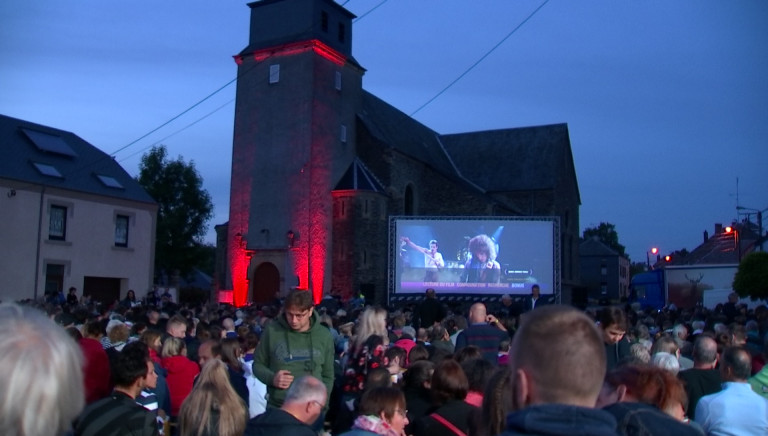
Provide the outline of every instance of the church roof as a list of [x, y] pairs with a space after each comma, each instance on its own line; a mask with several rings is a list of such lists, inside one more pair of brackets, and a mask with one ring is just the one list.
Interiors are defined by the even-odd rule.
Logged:
[[567, 124], [560, 124], [441, 135], [370, 93], [363, 91], [363, 108], [358, 117], [370, 134], [386, 145], [431, 167], [446, 176], [482, 192], [504, 192], [555, 189], [562, 176], [570, 177], [578, 192]]
[[23, 182], [75, 191], [148, 203], [156, 203], [149, 194], [110, 156], [73, 133], [58, 129], [6, 116], [0, 114], [0, 177]]
[[359, 158], [355, 158], [351, 165], [339, 181], [334, 189], [335, 191], [342, 190], [358, 190], [371, 191], [384, 194], [386, 190], [373, 174], [362, 162]]
[[548, 125], [443, 135], [442, 142], [463, 175], [489, 192], [503, 192], [529, 190], [547, 190], [556, 188], [559, 176], [572, 172], [573, 165], [567, 124]]
[[595, 237], [590, 237], [579, 243], [579, 256], [621, 256], [618, 252], [605, 244]]
[[371, 134], [385, 144], [429, 166], [446, 175], [455, 174], [455, 169], [448, 155], [438, 139], [439, 134], [406, 114], [367, 91], [363, 91], [363, 108], [359, 117]]
[[445, 148], [438, 133], [367, 91], [363, 91], [363, 105], [358, 117], [370, 134], [383, 144], [430, 167], [448, 178], [477, 191], [484, 191], [461, 174]]

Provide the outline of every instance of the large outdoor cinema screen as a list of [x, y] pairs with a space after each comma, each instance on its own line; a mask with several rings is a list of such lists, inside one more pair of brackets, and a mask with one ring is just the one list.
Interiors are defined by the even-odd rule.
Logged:
[[440, 294], [530, 294], [532, 284], [539, 284], [542, 294], [556, 293], [556, 274], [560, 273], [555, 261], [559, 253], [555, 252], [555, 236], [558, 231], [558, 220], [553, 217], [521, 218], [430, 218], [394, 217], [391, 224], [391, 257], [394, 268], [392, 282], [394, 295], [422, 293], [428, 288], [433, 288]]

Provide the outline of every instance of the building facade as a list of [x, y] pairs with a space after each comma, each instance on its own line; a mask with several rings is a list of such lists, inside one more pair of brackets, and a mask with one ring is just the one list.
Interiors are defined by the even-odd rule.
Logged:
[[238, 304], [271, 301], [293, 288], [311, 289], [317, 301], [329, 291], [347, 295], [360, 291], [381, 303], [388, 289], [389, 219], [393, 216], [559, 216], [563, 298], [567, 301], [570, 289], [578, 283], [579, 192], [566, 124], [441, 135], [363, 89], [362, 80], [365, 70], [352, 55], [352, 14], [331, 0], [265, 0], [251, 3], [251, 31], [249, 45], [235, 57], [238, 67], [237, 100], [235, 114], [229, 223], [217, 226], [219, 268], [216, 278], [222, 298]]
[[579, 249], [580, 257], [581, 278], [583, 286], [587, 289], [589, 299], [595, 304], [601, 301], [617, 303], [629, 297], [630, 271], [630, 260], [595, 238], [588, 238], [580, 243]]
[[155, 232], [157, 205], [139, 184], [108, 155], [72, 133], [0, 115], [0, 222], [5, 223], [0, 229], [0, 250], [2, 258], [0, 278], [0, 300], [9, 301], [40, 298], [50, 293], [76, 287], [79, 295], [89, 295], [105, 304], [125, 296], [127, 290], [134, 289], [138, 297], [142, 295], [152, 286]]

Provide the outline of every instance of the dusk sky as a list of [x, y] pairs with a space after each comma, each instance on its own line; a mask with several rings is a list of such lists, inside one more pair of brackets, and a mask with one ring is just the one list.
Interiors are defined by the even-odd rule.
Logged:
[[[702, 242], [704, 229], [712, 234], [715, 223], [728, 223], [737, 218], [736, 206], [768, 209], [768, 0], [633, 1], [627, 0], [476, 1], [456, 0], [352, 0], [338, 2], [360, 18], [353, 25], [353, 55], [366, 70], [363, 88], [411, 115], [488, 53], [486, 58], [413, 117], [442, 134], [561, 123], [568, 124], [581, 197], [581, 229], [607, 222], [615, 224], [621, 241], [633, 261], [645, 261], [645, 251], [656, 245], [664, 253], [684, 248], [691, 251]], [[214, 202], [215, 212], [206, 241], [214, 242], [213, 225], [227, 222], [235, 87], [236, 65], [232, 57], [247, 46], [250, 9], [243, 0], [134, 1], [118, 2], [96, 1], [6, 0], [0, 3], [0, 113], [72, 132], [115, 157], [129, 173], [136, 176], [141, 155], [157, 142], [167, 146], [171, 155], [194, 161]], [[156, 132], [126, 147], [223, 87], [219, 92]], [[539, 7], [538, 11], [515, 32], [503, 40]]]

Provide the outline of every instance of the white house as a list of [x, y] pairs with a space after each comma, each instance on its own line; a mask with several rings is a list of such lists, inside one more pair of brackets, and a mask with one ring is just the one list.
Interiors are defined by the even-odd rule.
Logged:
[[70, 132], [0, 115], [0, 301], [11, 301], [42, 297], [47, 293], [76, 287], [79, 295], [87, 294], [104, 303], [123, 297], [132, 288], [140, 298], [152, 286], [157, 205], [149, 195], [112, 157]]

